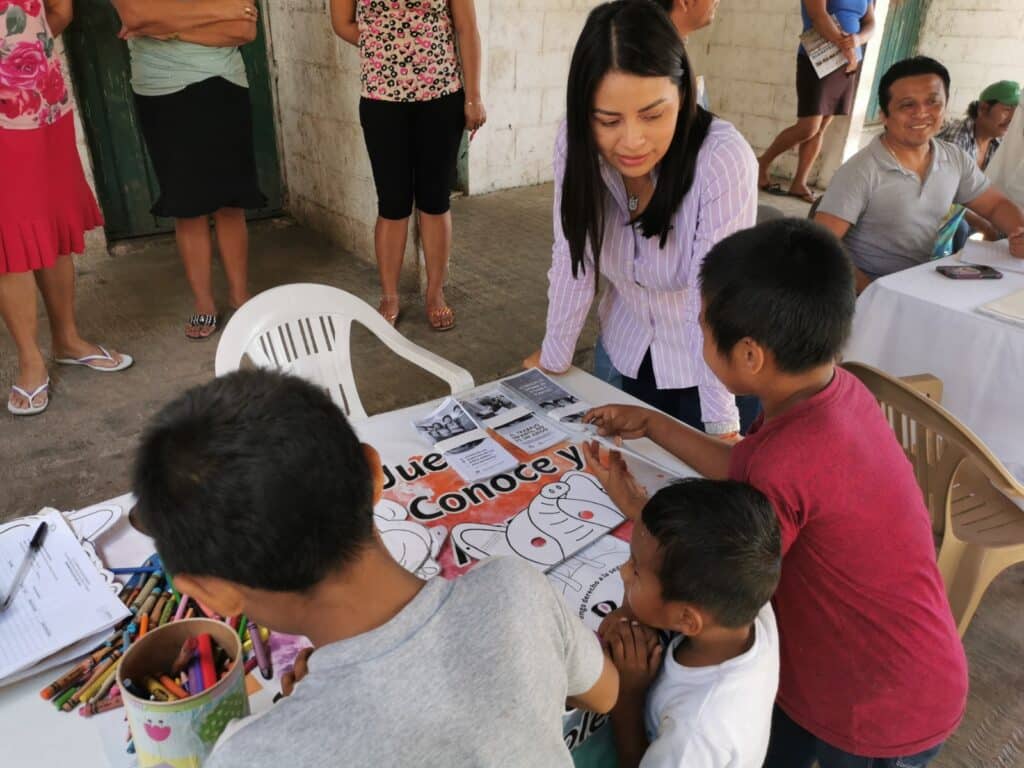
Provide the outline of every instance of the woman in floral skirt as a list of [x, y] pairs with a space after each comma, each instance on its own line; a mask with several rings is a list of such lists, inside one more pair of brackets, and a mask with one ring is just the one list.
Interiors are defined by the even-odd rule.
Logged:
[[58, 364], [81, 365], [106, 373], [124, 370], [132, 364], [132, 357], [87, 342], [79, 335], [74, 312], [75, 268], [70, 254], [84, 251], [84, 232], [102, 224], [102, 216], [85, 178], [77, 149], [70, 97], [61, 64], [54, 52], [54, 36], [61, 33], [72, 18], [72, 0], [0, 0], [0, 313], [17, 347], [18, 369], [6, 407], [16, 416], [40, 413], [49, 405], [49, 380], [47, 366], [37, 341], [37, 285], [42, 294], [50, 325], [53, 357]]

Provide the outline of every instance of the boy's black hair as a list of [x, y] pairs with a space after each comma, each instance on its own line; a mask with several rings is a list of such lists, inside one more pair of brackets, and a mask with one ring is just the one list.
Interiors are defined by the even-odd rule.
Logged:
[[850, 332], [856, 299], [852, 266], [839, 241], [826, 228], [804, 219], [784, 218], [766, 222], [723, 239], [709, 251], [700, 269], [701, 292], [704, 304], [704, 319], [719, 350], [727, 355], [742, 338], [750, 337], [774, 354], [777, 366], [784, 372], [799, 373], [836, 359]]
[[341, 411], [322, 390], [298, 378], [264, 370], [235, 372], [193, 389], [163, 408], [144, 433], [134, 467], [134, 491], [138, 499], [134, 515], [142, 529], [152, 536], [168, 571], [217, 577], [250, 587], [278, 591], [304, 591], [316, 585], [328, 572], [351, 562], [372, 538], [373, 477], [361, 445]]
[[736, 628], [750, 624], [776, 591], [781, 567], [781, 537], [776, 515], [767, 498], [752, 486], [740, 482], [689, 478], [674, 483], [660, 490], [649, 500], [642, 513], [643, 523], [657, 541], [662, 559], [658, 574], [663, 600], [693, 603], [709, 612], [721, 626]]
[[951, 79], [948, 69], [938, 61], [926, 56], [914, 56], [895, 63], [886, 71], [879, 81], [878, 88], [878, 100], [881, 111], [888, 117], [888, 108], [891, 97], [890, 88], [895, 81], [903, 78], [924, 75], [937, 75], [942, 80], [946, 97], [948, 99]]

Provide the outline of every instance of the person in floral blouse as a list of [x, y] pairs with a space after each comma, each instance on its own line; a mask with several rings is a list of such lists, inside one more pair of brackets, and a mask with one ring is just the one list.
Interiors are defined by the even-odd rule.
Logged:
[[85, 178], [77, 149], [70, 97], [61, 64], [54, 51], [54, 35], [60, 34], [72, 18], [72, 0], [0, 0], [0, 314], [13, 338], [18, 353], [18, 369], [6, 407], [16, 416], [40, 413], [49, 405], [49, 381], [47, 366], [37, 340], [37, 285], [42, 293], [48, 315], [52, 340], [52, 354], [58, 364], [83, 365], [100, 372], [116, 372], [130, 367], [133, 358], [87, 342], [79, 335], [74, 312], [75, 268], [70, 254], [84, 251], [84, 232], [103, 224], [101, 213]]
[[382, 291], [379, 313], [393, 325], [399, 317], [398, 285], [413, 205], [417, 210], [427, 276], [426, 305], [428, 323], [434, 330], [445, 331], [455, 326], [454, 311], [446, 303], [443, 290], [451, 243], [449, 186], [464, 128], [474, 133], [487, 121], [480, 93], [480, 41], [473, 0], [331, 0], [331, 22], [337, 35], [360, 50], [362, 88], [359, 113], [377, 191], [378, 205], [375, 246]]

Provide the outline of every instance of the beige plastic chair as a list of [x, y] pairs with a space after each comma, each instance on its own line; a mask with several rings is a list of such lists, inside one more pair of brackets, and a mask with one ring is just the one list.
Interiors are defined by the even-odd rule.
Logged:
[[963, 635], [986, 589], [996, 576], [1010, 566], [1024, 561], [1024, 511], [1014, 501], [1024, 501], [1024, 486], [1016, 480], [975, 434], [939, 405], [907, 384], [865, 364], [848, 361], [842, 366], [860, 379], [876, 397], [912, 465], [932, 515], [933, 525], [941, 538], [938, 562], [959, 634]]
[[230, 319], [223, 331], [216, 351], [215, 374], [220, 376], [238, 369], [246, 356], [256, 367], [279, 369], [321, 385], [346, 415], [353, 419], [364, 419], [367, 415], [358, 394], [351, 366], [350, 339], [351, 323], [357, 322], [365, 327], [393, 352], [446, 382], [453, 395], [473, 388], [474, 382], [469, 372], [407, 339], [383, 319], [375, 309], [354, 295], [331, 286], [315, 284], [288, 284], [269, 289], [250, 299]]

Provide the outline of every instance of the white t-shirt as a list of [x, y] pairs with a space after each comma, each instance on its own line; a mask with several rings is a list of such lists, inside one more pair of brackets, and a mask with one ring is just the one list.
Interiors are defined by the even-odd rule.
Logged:
[[766, 604], [756, 617], [754, 643], [748, 651], [719, 665], [704, 667], [684, 667], [674, 660], [674, 653], [684, 636], [676, 637], [666, 650], [662, 668], [648, 694], [645, 713], [645, 723], [650, 745], [641, 762], [641, 768], [761, 768], [767, 751], [773, 706], [778, 686], [779, 664], [778, 632], [771, 604]]

